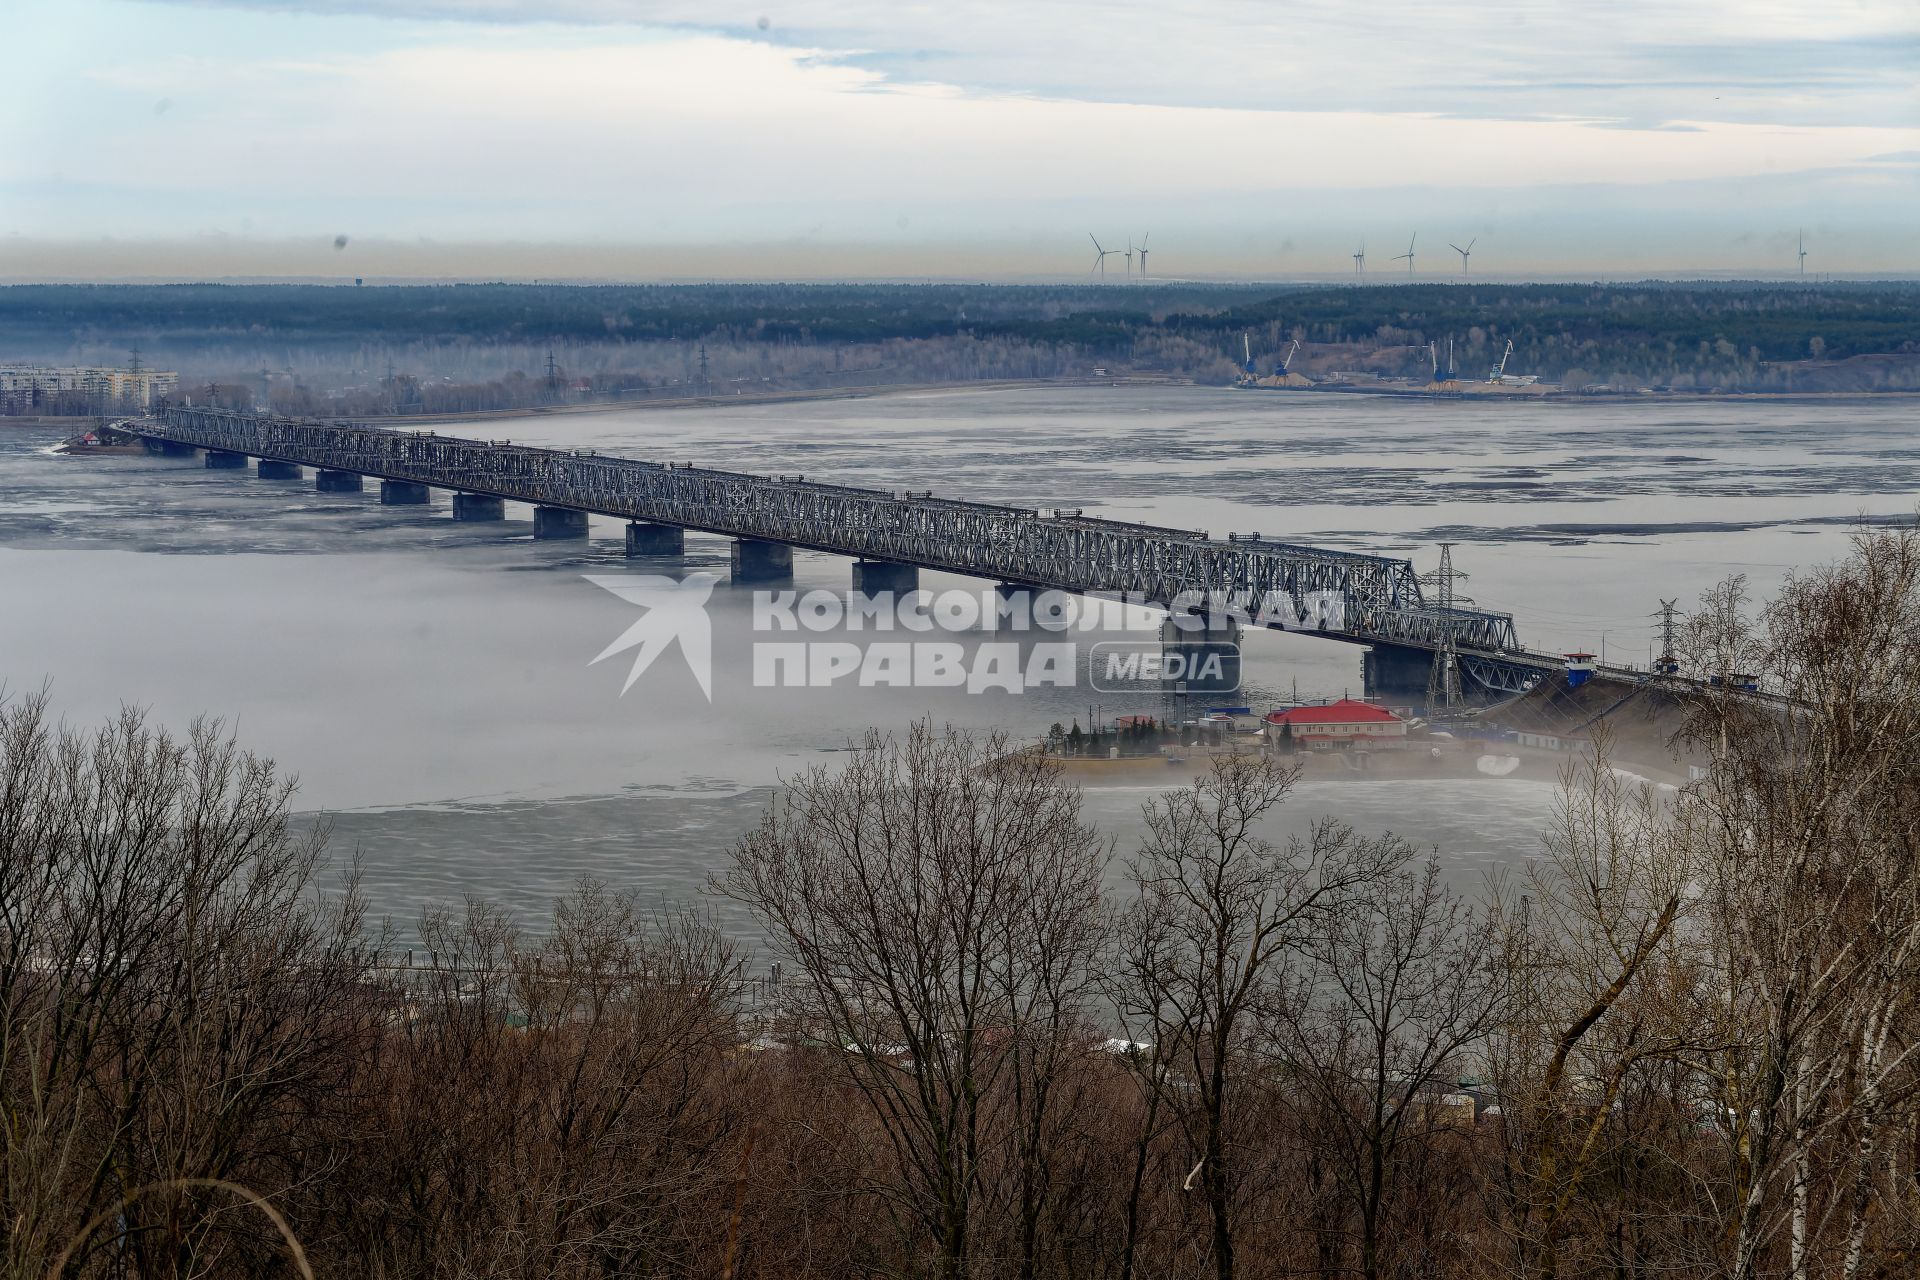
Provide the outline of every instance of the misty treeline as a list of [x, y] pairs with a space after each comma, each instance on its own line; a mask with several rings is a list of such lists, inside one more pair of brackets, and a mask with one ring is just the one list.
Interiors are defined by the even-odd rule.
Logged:
[[1850, 559], [1795, 579], [1761, 609], [1732, 581], [1705, 598], [1683, 637], [1696, 673], [1758, 673], [1785, 701], [1745, 699], [1728, 682], [1697, 697], [1688, 730], [1712, 768], [1682, 792], [1651, 790], [1598, 754], [1572, 761], [1537, 857], [1484, 885], [1450, 881], [1443, 856], [1327, 818], [1276, 828], [1296, 775], [1272, 759], [1236, 756], [1147, 804], [1138, 842], [1113, 849], [1043, 757], [923, 725], [793, 778], [710, 886], [756, 916], [782, 970], [754, 979], [708, 917], [584, 884], [534, 933], [480, 899], [426, 913], [410, 954], [374, 929], [352, 881], [321, 873], [323, 834], [288, 822], [289, 784], [206, 723], [177, 740], [131, 713], [92, 733], [57, 724], [41, 695], [0, 710], [0, 1192], [7, 1276], [426, 1276], [1439, 1277], [1887, 1277], [1913, 1274], [1920, 1213], [1920, 533], [1863, 531]]
[[1436, 356], [1444, 365], [1451, 347], [1455, 374], [1463, 379], [1484, 379], [1512, 341], [1515, 349], [1507, 371], [1534, 374], [1575, 389], [1598, 382], [1626, 390], [1653, 387], [1763, 391], [1902, 390], [1920, 389], [1920, 337], [1910, 320], [1920, 288], [1908, 283], [1798, 284], [1644, 282], [1639, 284], [1433, 285], [1315, 290], [1284, 294], [1228, 308], [1201, 323], [1249, 338], [1263, 374], [1296, 338], [1303, 346], [1292, 368], [1311, 374], [1345, 368], [1419, 377], [1430, 375]]
[[1225, 383], [1237, 376], [1247, 343], [1264, 373], [1299, 339], [1294, 371], [1314, 376], [1353, 368], [1420, 378], [1451, 342], [1459, 376], [1483, 378], [1512, 340], [1511, 369], [1575, 387], [1804, 391], [1913, 389], [1920, 384], [1920, 347], [1911, 323], [1920, 289], [1895, 282], [1289, 286], [1172, 283], [1139, 285], [446, 285], [363, 288], [307, 285], [15, 286], [0, 288], [0, 360], [124, 364], [138, 347], [146, 364], [180, 371], [185, 396], [271, 401], [285, 412], [354, 414], [475, 411], [582, 400], [960, 381], [1099, 376], [1097, 370]]
[[[543, 348], [465, 343], [409, 350], [396, 362], [372, 347], [341, 355], [305, 353], [293, 367], [262, 368], [249, 374], [232, 370], [184, 382], [172, 400], [244, 410], [265, 406], [289, 416], [377, 416], [466, 413], [596, 403], [638, 404], [797, 392], [824, 392], [959, 383], [1084, 379], [1125, 372], [1075, 349], [1009, 338], [960, 336], [825, 348], [796, 343], [760, 344], [721, 339], [698, 343], [569, 344]], [[1133, 369], [1164, 376], [1217, 359], [1193, 340], [1158, 334], [1140, 341]], [[1229, 381], [1235, 369], [1219, 359], [1216, 382]], [[70, 399], [71, 413], [87, 412], [85, 396]], [[448, 371], [429, 377], [406, 371], [423, 367]]]
[[[580, 344], [544, 350], [478, 347], [415, 353], [416, 365], [453, 370], [434, 378], [384, 371], [372, 377], [364, 365], [339, 366], [341, 380], [329, 389], [326, 376], [294, 376], [273, 371], [237, 382], [183, 388], [179, 394], [226, 407], [249, 408], [263, 401], [282, 414], [363, 416], [450, 413], [603, 402], [639, 404], [695, 398], [708, 400], [773, 392], [852, 390], [892, 386], [1088, 378], [1104, 367], [1095, 358], [1065, 348], [1006, 337], [957, 336], [822, 348], [798, 343], [753, 343], [720, 338], [700, 343]], [[1161, 366], [1178, 363], [1170, 350]]]

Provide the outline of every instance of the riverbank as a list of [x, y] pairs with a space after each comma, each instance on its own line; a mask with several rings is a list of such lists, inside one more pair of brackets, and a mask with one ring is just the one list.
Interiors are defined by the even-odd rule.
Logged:
[[1819, 392], [1728, 391], [1714, 390], [1676, 391], [1586, 392], [1561, 388], [1527, 388], [1505, 391], [1430, 390], [1422, 385], [1372, 385], [1345, 383], [1320, 383], [1304, 386], [1233, 385], [1235, 390], [1299, 396], [1316, 394], [1398, 400], [1471, 402], [1475, 404], [1518, 404], [1536, 408], [1542, 404], [1621, 405], [1713, 402], [1805, 404], [1898, 401], [1920, 398], [1920, 390], [1897, 389]]
[[112, 421], [113, 417], [92, 415], [76, 416], [21, 415], [17, 416], [0, 416], [0, 428], [15, 427], [26, 429], [64, 429], [78, 433], [90, 427]]
[[[1317, 781], [1557, 781], [1573, 757], [1571, 752], [1495, 743], [1417, 739], [1404, 748], [1370, 751], [1301, 751], [1279, 754], [1276, 759], [1301, 767], [1303, 778]], [[1109, 758], [1056, 756], [1064, 781], [1084, 788], [1158, 786], [1179, 787], [1209, 775], [1214, 755], [1257, 752], [1260, 748], [1195, 746], [1160, 755]], [[1661, 766], [1639, 760], [1615, 760], [1616, 769], [1659, 786], [1678, 787], [1687, 779], [1676, 763]]]
[[1032, 379], [936, 382], [751, 392], [667, 397], [643, 397], [578, 404], [533, 406], [507, 409], [426, 414], [358, 416], [353, 420], [377, 425], [423, 425], [621, 412], [637, 409], [675, 409], [878, 398], [931, 393], [988, 392], [1048, 387], [1071, 388], [1118, 386], [1193, 386], [1189, 378], [1149, 376], [1096, 377], [1092, 378]]
[[[641, 409], [663, 410], [887, 398], [934, 393], [988, 393], [1009, 390], [1200, 386], [1193, 378], [1150, 375], [1118, 375], [1101, 377], [939, 382], [757, 392], [742, 391], [731, 395], [645, 397], [588, 403], [440, 413], [357, 416], [352, 420], [381, 426], [415, 426], [602, 414]], [[1317, 384], [1307, 387], [1233, 387], [1222, 383], [1217, 389], [1239, 389], [1298, 395], [1321, 395], [1392, 400], [1448, 401], [1487, 404], [1614, 406], [1618, 405], [1721, 402], [1812, 403], [1898, 401], [1920, 398], [1920, 391], [1786, 392], [1675, 392], [1585, 393], [1559, 389], [1536, 392], [1480, 394], [1435, 392], [1418, 387]]]
[[[731, 406], [875, 399], [928, 394], [983, 393], [1025, 389], [1156, 388], [1203, 385], [1186, 376], [1121, 374], [1095, 377], [930, 382], [680, 396], [640, 397], [609, 401], [422, 414], [328, 415], [376, 425], [401, 427], [617, 413], [637, 409], [693, 409]], [[1920, 398], [1917, 390], [1805, 392], [1655, 391], [1588, 393], [1560, 388], [1486, 393], [1430, 390], [1422, 386], [1320, 383], [1303, 386], [1221, 386], [1216, 389], [1248, 390], [1297, 396], [1316, 395], [1396, 401], [1470, 401], [1480, 404], [1615, 406], [1619, 405], [1722, 402], [1784, 404], [1821, 404], [1902, 401]], [[0, 416], [0, 429], [64, 429], [74, 434], [114, 420], [114, 416], [21, 416]]]
[[1683, 691], [1631, 673], [1609, 671], [1576, 685], [1552, 676], [1507, 701], [1477, 710], [1457, 733], [1419, 718], [1407, 723], [1406, 736], [1387, 740], [1392, 746], [1357, 739], [1343, 748], [1317, 749], [1247, 731], [1208, 735], [1197, 743], [1155, 740], [1133, 745], [1142, 754], [1110, 755], [1114, 741], [1126, 749], [1125, 735], [1079, 746], [1088, 754], [1055, 753], [1067, 780], [1083, 786], [1179, 786], [1208, 773], [1215, 755], [1272, 752], [1316, 780], [1508, 779], [1555, 782], [1569, 763], [1604, 747], [1611, 763], [1620, 771], [1662, 786], [1683, 786], [1703, 760], [1685, 750], [1688, 709]]

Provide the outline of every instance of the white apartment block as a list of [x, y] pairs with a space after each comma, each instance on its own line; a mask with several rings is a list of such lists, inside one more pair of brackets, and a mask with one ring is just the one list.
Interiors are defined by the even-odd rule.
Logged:
[[0, 414], [19, 415], [56, 411], [102, 413], [150, 409], [156, 399], [171, 394], [178, 386], [178, 373], [146, 369], [135, 370], [103, 367], [50, 367], [0, 364]]

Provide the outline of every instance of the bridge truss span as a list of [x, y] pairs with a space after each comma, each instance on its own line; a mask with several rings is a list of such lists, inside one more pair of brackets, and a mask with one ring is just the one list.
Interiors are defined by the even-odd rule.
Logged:
[[340, 422], [284, 418], [188, 406], [122, 424], [138, 436], [254, 457], [851, 556], [985, 578], [1015, 585], [1129, 599], [1162, 607], [1195, 599], [1260, 621], [1277, 599], [1290, 602], [1294, 621], [1264, 622], [1356, 643], [1438, 651], [1451, 632], [1455, 647], [1482, 670], [1506, 672], [1489, 687], [1510, 687], [1560, 663], [1520, 649], [1510, 614], [1438, 608], [1425, 601], [1411, 561], [1237, 535], [1220, 542], [1200, 532], [1094, 518], [1069, 509], [1039, 510], [813, 481], [801, 476], [766, 476]]

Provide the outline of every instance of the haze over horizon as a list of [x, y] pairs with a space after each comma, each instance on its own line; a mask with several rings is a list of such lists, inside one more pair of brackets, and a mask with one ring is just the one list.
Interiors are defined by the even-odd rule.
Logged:
[[1890, 0], [1805, 7], [1720, 0], [1679, 8], [1638, 0], [1599, 11], [1527, 0], [1479, 7], [1443, 25], [1428, 7], [1300, 4], [1255, 21], [1222, 0], [1131, 10], [1046, 0], [1009, 19], [983, 0], [925, 9], [849, 0], [760, 8], [605, 0], [23, 0], [11, 20], [18, 57], [0, 91], [16, 144], [0, 152], [0, 279], [387, 278], [1086, 278], [1091, 232], [1116, 249], [1150, 231], [1155, 276], [1266, 279], [1343, 277], [1364, 240], [1370, 279], [1408, 278], [1393, 257], [1417, 230], [1417, 281], [1458, 279], [1457, 244], [1477, 236], [1472, 271], [1487, 278], [1793, 273], [1802, 228], [1813, 273], [1890, 275], [1920, 271], [1911, 229], [1920, 179], [1920, 8]]

